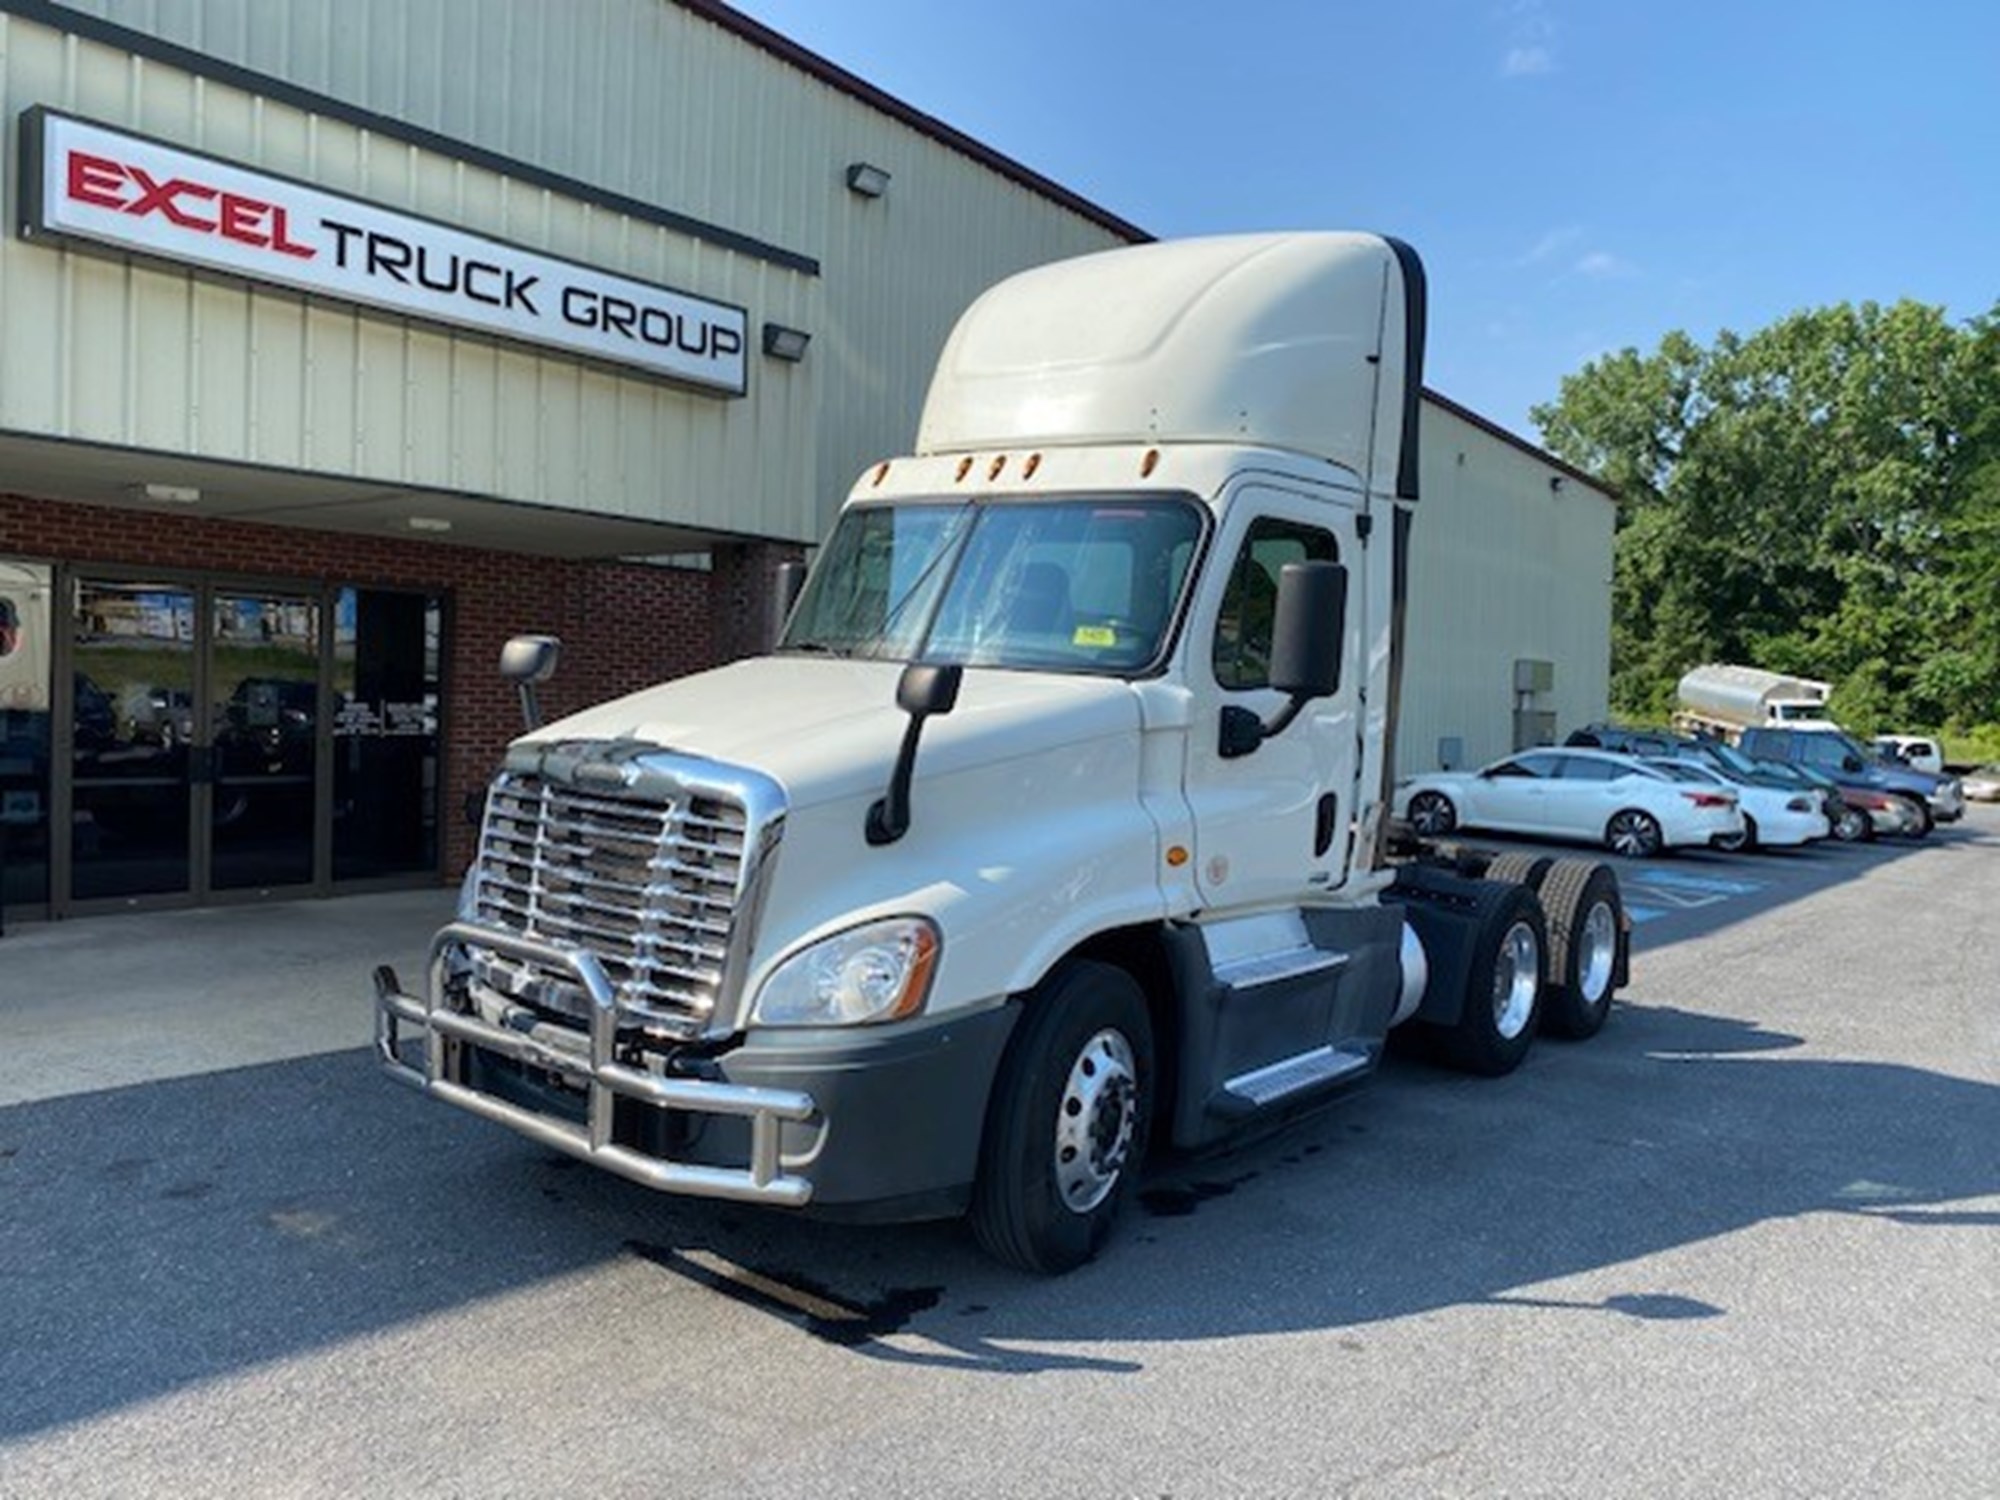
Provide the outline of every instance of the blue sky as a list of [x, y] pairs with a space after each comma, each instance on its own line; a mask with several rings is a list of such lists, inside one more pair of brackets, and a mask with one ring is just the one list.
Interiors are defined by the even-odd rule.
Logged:
[[1667, 330], [1748, 332], [1804, 306], [1913, 297], [1963, 319], [1994, 309], [2000, 286], [2000, 3], [1563, 0], [1005, 0], [735, 0], [742, 10], [864, 78], [1162, 237], [1268, 228], [1370, 228], [1403, 236], [1423, 254], [1432, 287], [1428, 379], [1438, 390], [1531, 437], [1529, 410], [1590, 357], [1627, 346], [1650, 351]]

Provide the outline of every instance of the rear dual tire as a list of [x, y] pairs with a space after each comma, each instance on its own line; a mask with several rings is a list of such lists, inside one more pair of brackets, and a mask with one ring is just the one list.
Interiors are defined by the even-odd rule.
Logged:
[[1596, 1034], [1607, 1020], [1619, 975], [1618, 953], [1624, 921], [1622, 901], [1614, 872], [1602, 863], [1586, 860], [1563, 860], [1548, 872], [1539, 891], [1549, 928], [1549, 983], [1541, 1017], [1543, 1031], [1562, 1038], [1580, 1041]]
[[1486, 879], [1522, 885], [1536, 894], [1543, 911], [1547, 935], [1539, 1022], [1542, 1033], [1578, 1041], [1595, 1035], [1605, 1023], [1620, 976], [1619, 950], [1624, 924], [1622, 902], [1615, 871], [1599, 861], [1512, 853], [1495, 858], [1487, 868]]
[[1481, 1076], [1498, 1077], [1514, 1071], [1528, 1055], [1542, 1003], [1547, 926], [1541, 904], [1531, 889], [1522, 884], [1488, 884], [1482, 898], [1458, 1021], [1429, 1028], [1438, 1057], [1454, 1068]]

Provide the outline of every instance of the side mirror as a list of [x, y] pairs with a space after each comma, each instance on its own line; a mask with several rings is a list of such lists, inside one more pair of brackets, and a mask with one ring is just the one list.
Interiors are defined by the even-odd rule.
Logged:
[[905, 667], [897, 683], [897, 704], [909, 717], [887, 794], [870, 806], [864, 825], [865, 840], [874, 847], [899, 841], [910, 825], [910, 785], [922, 727], [928, 716], [948, 714], [954, 709], [963, 675], [962, 664], [932, 665], [912, 663]]
[[1844, 771], [1851, 774], [1862, 772], [1865, 768], [1864, 764], [1860, 758], [1852, 754], [1848, 754], [1844, 758], [1842, 763]]
[[1281, 568], [1274, 617], [1274, 630], [1270, 672], [1270, 686], [1295, 697], [1308, 699], [1333, 695], [1341, 684], [1348, 582], [1347, 569], [1336, 563], [1319, 560], [1286, 564]]
[[524, 720], [529, 731], [538, 728], [543, 723], [536, 688], [553, 676], [559, 662], [560, 640], [551, 636], [526, 635], [513, 637], [504, 645], [498, 667], [503, 678], [516, 683], [519, 690]]
[[1348, 577], [1345, 567], [1325, 560], [1286, 564], [1281, 568], [1274, 610], [1269, 686], [1291, 695], [1288, 704], [1267, 724], [1238, 704], [1223, 707], [1217, 753], [1223, 758], [1236, 758], [1253, 752], [1263, 741], [1282, 733], [1310, 700], [1331, 695], [1339, 689], [1344, 651]]

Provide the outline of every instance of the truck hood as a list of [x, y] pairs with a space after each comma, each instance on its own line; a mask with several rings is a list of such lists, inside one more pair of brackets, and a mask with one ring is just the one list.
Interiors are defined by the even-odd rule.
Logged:
[[[544, 726], [518, 742], [524, 744], [623, 738], [763, 772], [782, 784], [794, 809], [850, 797], [883, 792], [909, 719], [894, 701], [902, 663], [777, 655], [750, 659], [632, 693]], [[920, 780], [1111, 735], [1137, 733], [1140, 707], [1130, 685], [1118, 679], [968, 668], [954, 712], [926, 722], [917, 763]]]

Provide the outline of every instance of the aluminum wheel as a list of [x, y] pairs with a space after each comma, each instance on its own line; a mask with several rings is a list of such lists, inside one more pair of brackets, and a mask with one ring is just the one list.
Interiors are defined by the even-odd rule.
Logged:
[[1442, 794], [1434, 792], [1422, 792], [1413, 797], [1408, 808], [1409, 821], [1416, 832], [1428, 838], [1451, 833], [1456, 826], [1456, 814], [1451, 802]]
[[1593, 1007], [1604, 999], [1610, 986], [1616, 963], [1618, 928], [1615, 914], [1609, 902], [1599, 901], [1591, 907], [1579, 933], [1573, 940], [1581, 945], [1580, 961], [1577, 966], [1583, 1001]]
[[1527, 921], [1515, 921], [1504, 935], [1493, 968], [1492, 1003], [1495, 1030], [1502, 1039], [1511, 1040], [1519, 1036], [1532, 1018], [1539, 988], [1541, 968], [1540, 942], [1533, 927]]
[[1110, 1196], [1131, 1152], [1138, 1113], [1138, 1081], [1132, 1048], [1123, 1033], [1107, 1028], [1094, 1034], [1079, 1052], [1071, 1068], [1057, 1114], [1054, 1143], [1056, 1181], [1065, 1206], [1076, 1214], [1089, 1214]]
[[1650, 858], [1661, 850], [1663, 840], [1659, 825], [1649, 814], [1628, 809], [1614, 815], [1607, 826], [1606, 842], [1615, 853], [1631, 858]]

